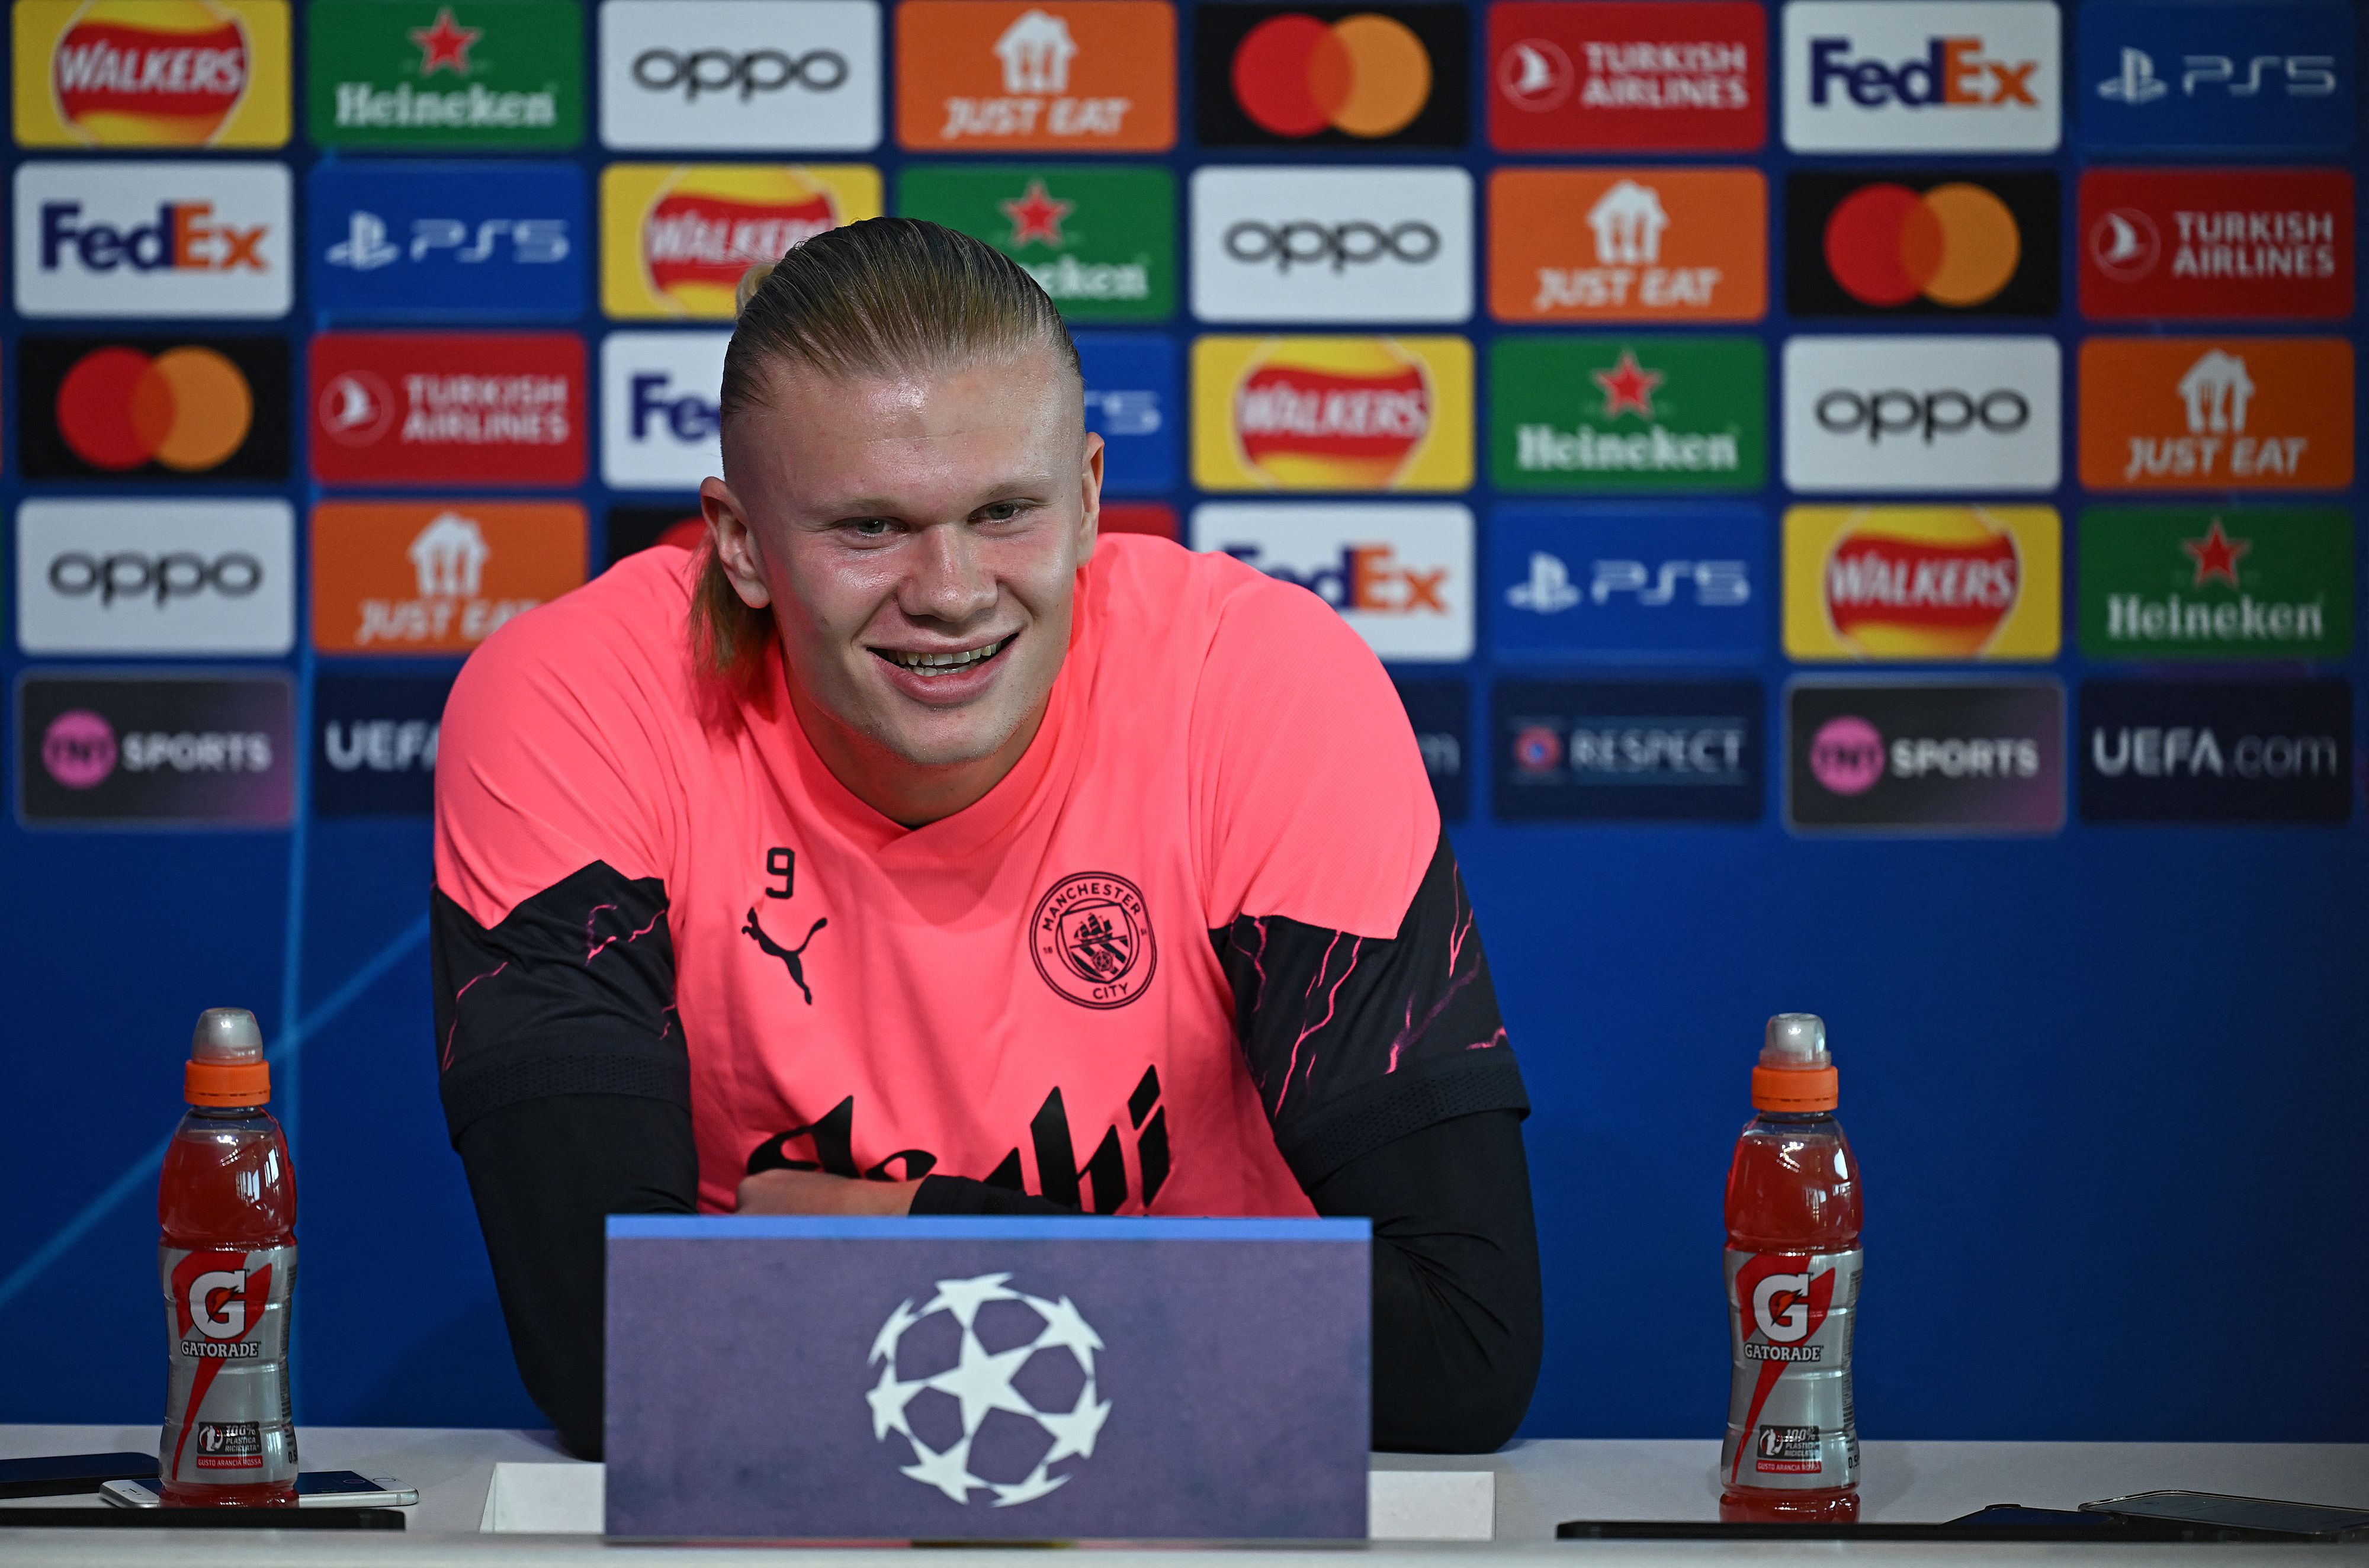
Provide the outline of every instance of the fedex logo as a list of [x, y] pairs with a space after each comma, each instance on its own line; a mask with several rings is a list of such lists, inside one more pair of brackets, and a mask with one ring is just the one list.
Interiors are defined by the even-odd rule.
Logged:
[[613, 488], [692, 490], [707, 475], [720, 474], [720, 385], [724, 353], [730, 333], [714, 331], [620, 332], [610, 335], [602, 348], [602, 466], [605, 481]]
[[282, 164], [195, 163], [26, 164], [17, 172], [14, 192], [17, 309], [30, 316], [274, 317], [289, 309], [290, 181]]
[[1456, 505], [1398, 506], [1211, 504], [1195, 509], [1189, 529], [1193, 548], [1224, 554], [1275, 578], [1307, 589], [1329, 604], [1386, 660], [1459, 661], [1471, 657], [1473, 639], [1473, 526], [1470, 510]]
[[2057, 145], [2061, 121], [2058, 15], [2052, 0], [1950, 0], [1920, 5], [1873, 5], [1862, 0], [1795, 0], [1785, 6], [1785, 140], [1798, 152], [1947, 151], [2040, 152]]

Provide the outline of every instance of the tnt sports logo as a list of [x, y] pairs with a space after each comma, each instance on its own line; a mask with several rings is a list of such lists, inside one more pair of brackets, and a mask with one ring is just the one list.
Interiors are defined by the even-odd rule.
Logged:
[[1122, 1006], [1143, 994], [1156, 969], [1156, 947], [1147, 907], [1139, 888], [1127, 879], [1103, 873], [1083, 873], [1064, 878], [1043, 896], [1029, 924], [1029, 947], [1039, 975], [1061, 996], [1084, 1007], [1105, 1010]]
[[53, 717], [44, 733], [40, 755], [47, 775], [64, 788], [80, 791], [95, 788], [114, 772], [120, 753], [115, 729], [105, 717], [87, 709], [71, 709]]
[[19, 166], [16, 182], [17, 297], [19, 312], [34, 316], [277, 317], [289, 307], [290, 179], [283, 164], [181, 163], [29, 164]]
[[881, 120], [881, 7], [871, 0], [804, 0], [794, 6], [750, 6], [736, 0], [609, 0], [599, 8], [601, 141], [610, 147], [762, 151], [870, 149], [879, 142]]
[[1004, 0], [909, 0], [898, 13], [898, 142], [911, 150], [1065, 149], [1082, 151], [1165, 151], [1174, 140], [1173, 13], [1164, 0], [1099, 0], [1088, 5], [1034, 6]]
[[1462, 490], [1471, 480], [1471, 349], [1464, 338], [1297, 338], [1266, 339], [1210, 336], [1198, 338], [1193, 348], [1195, 480], [1204, 489]]
[[28, 147], [278, 147], [287, 143], [290, 129], [288, 6], [280, 0], [27, 0], [14, 8], [15, 139]]
[[1868, 658], [1887, 660], [2048, 659], [2060, 647], [2061, 526], [2051, 508], [1914, 506], [1859, 508], [1796, 507], [1784, 520], [1786, 585], [1785, 643], [1789, 656], [1802, 661]]
[[1230, 76], [1236, 102], [1259, 128], [1276, 136], [1300, 139], [1329, 129], [1360, 139], [1387, 137], [1405, 128], [1426, 103], [1432, 84], [1431, 60], [1420, 39], [1402, 21], [1369, 11], [1328, 23], [1303, 13], [1285, 13], [1262, 21], [1246, 35], [1233, 54]]
[[738, 283], [751, 265], [775, 262], [791, 246], [843, 223], [879, 215], [883, 204], [879, 173], [869, 166], [661, 165], [612, 164], [601, 174], [602, 242], [601, 289], [604, 310], [612, 317], [732, 319]]
[[1098, 1394], [1096, 1356], [1104, 1345], [1066, 1295], [1054, 1301], [1012, 1289], [1009, 1272], [937, 1282], [935, 1292], [917, 1313], [910, 1298], [898, 1305], [875, 1338], [867, 1362], [881, 1366], [879, 1381], [866, 1393], [876, 1441], [902, 1438], [913, 1460], [899, 1472], [966, 1505], [975, 1491], [992, 1496], [995, 1508], [1022, 1505], [1059, 1490], [1092, 1455], [1113, 1402]]
[[1857, 0], [1795, 0], [1784, 7], [1786, 145], [1798, 152], [1924, 151], [2049, 151], [2059, 143], [2058, 7], [2048, 0], [1944, 0], [1938, 4], [1874, 6]]
[[1795, 681], [1786, 692], [1789, 825], [1802, 830], [2049, 833], [2062, 827], [2065, 806], [2063, 688], [2051, 680], [1847, 681]]
[[1207, 321], [1338, 321], [1453, 323], [1467, 319], [1472, 308], [1473, 187], [1462, 169], [1400, 167], [1346, 168], [1205, 166], [1192, 176], [1194, 312]]
[[1836, 795], [1850, 796], [1865, 794], [1883, 776], [1885, 740], [1874, 726], [1854, 714], [1827, 720], [1813, 738], [1809, 750], [1809, 767], [1820, 784]]
[[1459, 505], [1208, 505], [1196, 508], [1190, 520], [1191, 544], [1195, 549], [1224, 553], [1279, 580], [1305, 588], [1334, 608], [1385, 661], [1454, 662], [1471, 657], [1474, 622], [1474, 534], [1471, 512]]
[[2081, 480], [2092, 488], [2341, 488], [2352, 477], [2352, 348], [2341, 338], [2303, 338], [2209, 340], [2162, 338], [2090, 339], [2081, 349]]

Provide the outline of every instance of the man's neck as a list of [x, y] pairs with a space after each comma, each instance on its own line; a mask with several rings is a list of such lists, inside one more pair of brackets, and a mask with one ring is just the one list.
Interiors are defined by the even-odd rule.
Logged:
[[995, 752], [975, 761], [935, 767], [916, 764], [852, 729], [814, 704], [794, 680], [788, 686], [793, 713], [823, 764], [853, 795], [900, 826], [913, 830], [956, 814], [985, 797], [1019, 762], [1041, 727], [1050, 704], [1050, 694]]

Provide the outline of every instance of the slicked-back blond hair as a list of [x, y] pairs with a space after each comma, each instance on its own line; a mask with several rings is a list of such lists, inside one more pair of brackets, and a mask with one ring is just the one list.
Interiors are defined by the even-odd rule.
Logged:
[[[1077, 351], [1056, 307], [1032, 277], [1004, 255], [958, 231], [921, 220], [879, 217], [832, 229], [794, 246], [777, 262], [751, 267], [739, 284], [736, 326], [724, 361], [719, 404], [728, 480], [733, 429], [771, 397], [770, 376], [776, 365], [805, 366], [837, 380], [945, 370], [1049, 348], [1082, 385]], [[693, 653], [699, 664], [727, 677], [748, 675], [773, 631], [769, 614], [742, 601], [710, 545], [691, 608]]]

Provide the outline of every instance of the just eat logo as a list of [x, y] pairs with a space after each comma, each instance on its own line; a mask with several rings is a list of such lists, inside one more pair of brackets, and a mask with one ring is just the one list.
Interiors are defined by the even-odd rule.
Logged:
[[2060, 129], [2059, 22], [2056, 6], [2047, 0], [1969, 0], [1935, 4], [1869, 4], [1862, 0], [1796, 0], [1785, 7], [1785, 143], [1795, 151], [2044, 151], [2056, 146]]

